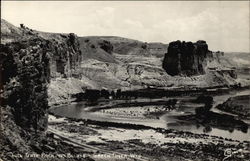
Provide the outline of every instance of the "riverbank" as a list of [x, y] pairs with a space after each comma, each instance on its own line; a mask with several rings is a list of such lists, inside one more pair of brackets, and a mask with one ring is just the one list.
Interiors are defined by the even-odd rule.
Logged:
[[[181, 96], [157, 98], [150, 99], [146, 98], [128, 99], [120, 99], [108, 100], [102, 99], [98, 101], [97, 105], [90, 106], [84, 102], [77, 103], [73, 105], [60, 106], [52, 108], [49, 118], [49, 131], [66, 138], [68, 138], [75, 142], [96, 148], [109, 156], [114, 152], [127, 156], [133, 155], [148, 160], [221, 160], [226, 157], [225, 152], [231, 150], [235, 152], [234, 156], [230, 156], [229, 160], [247, 160], [250, 156], [250, 143], [247, 138], [248, 133], [235, 130], [231, 131], [230, 125], [230, 121], [224, 126], [220, 125], [221, 118], [225, 116], [211, 111], [211, 119], [208, 127], [205, 121], [200, 122], [201, 119], [197, 119], [194, 113], [196, 108], [205, 106], [204, 104], [195, 102], [197, 95], [190, 96]], [[214, 95], [215, 105], [226, 100], [232, 96], [244, 94], [247, 90], [239, 90], [226, 92], [221, 95]], [[236, 121], [229, 114], [230, 120]], [[117, 155], [112, 155], [114, 161]], [[193, 126], [201, 126], [193, 129]], [[176, 117], [181, 115], [182, 119]], [[171, 102], [176, 102], [170, 106]], [[214, 132], [208, 131], [212, 129]], [[237, 123], [242, 123], [240, 122], [236, 120]]]
[[[230, 140], [219, 137], [206, 135], [207, 134], [195, 134], [188, 132], [167, 129], [147, 127], [148, 126], [140, 126], [125, 124], [93, 121], [87, 120], [63, 118], [50, 115], [49, 118], [49, 131], [68, 138], [78, 143], [96, 147], [94, 148], [102, 149], [109, 152], [116, 152], [129, 156], [133, 155], [135, 160], [145, 159], [146, 160], [213, 160], [221, 160], [226, 157], [224, 154], [228, 149], [230, 149], [236, 152], [229, 160], [246, 160], [250, 159], [250, 151], [249, 153], [250, 142], [248, 141], [241, 142], [236, 140]], [[103, 158], [99, 160], [105, 160], [105, 156]], [[116, 155], [113, 155], [111, 161]]]
[[[234, 86], [224, 86], [202, 87], [177, 87], [155, 88], [138, 89], [132, 90], [128, 90], [122, 91], [122, 96], [121, 94], [122, 99], [142, 98], [146, 98], [150, 99], [166, 97], [181, 96], [195, 96], [203, 94], [210, 95], [218, 95], [235, 91], [250, 89], [250, 85], [248, 85], [240, 87], [236, 85]], [[58, 79], [62, 81], [59, 81], [60, 82], [55, 81], [51, 84], [50, 85], [51, 89], [50, 87], [48, 91], [49, 97], [49, 106], [52, 107], [64, 105], [71, 104], [75, 102], [80, 102], [86, 100], [85, 91], [82, 89], [86, 89], [81, 83], [81, 81], [77, 81], [74, 79], [69, 79], [69, 81], [63, 81], [65, 79]], [[62, 88], [57, 84], [65, 84], [63, 85], [68, 87]], [[96, 98], [97, 100], [102, 98], [103, 97], [97, 96]], [[64, 90], [67, 89], [70, 88], [70, 90]], [[100, 92], [102, 91], [100, 90], [96, 90]], [[114, 98], [112, 97], [112, 99], [116, 99]], [[58, 88], [53, 88], [56, 87]]]
[[237, 96], [229, 98], [226, 102], [223, 103], [218, 105], [216, 108], [218, 108], [220, 110], [233, 114], [237, 115], [239, 118], [244, 119], [250, 120], [250, 93], [247, 95]]
[[[225, 113], [215, 108], [217, 104], [222, 103], [232, 96], [241, 95], [249, 91], [250, 90], [241, 90], [237, 91], [232, 91], [228, 93], [213, 96], [214, 104], [210, 112], [207, 113], [210, 115], [204, 115], [204, 117], [196, 117], [196, 108], [203, 107], [204, 103], [195, 101], [197, 96], [179, 96], [150, 99], [145, 98], [129, 99], [117, 99], [111, 100], [101, 99], [97, 101], [96, 105], [90, 106], [85, 102], [76, 103], [71, 105], [58, 106], [50, 109], [50, 112], [55, 115], [78, 119], [86, 119], [95, 121], [106, 122], [133, 124], [148, 126], [156, 128], [174, 129], [182, 131], [184, 130], [198, 134], [207, 133], [211, 135], [220, 136], [230, 139], [248, 140], [249, 136], [248, 125], [246, 125], [245, 121], [239, 121], [229, 114], [222, 115]], [[231, 118], [227, 121], [222, 117]]]

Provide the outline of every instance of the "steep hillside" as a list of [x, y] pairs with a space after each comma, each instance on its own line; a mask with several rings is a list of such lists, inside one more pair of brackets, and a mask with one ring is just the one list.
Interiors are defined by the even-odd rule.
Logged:
[[49, 61], [49, 51], [53, 50], [50, 43], [46, 42], [46, 40], [38, 38], [34, 38], [26, 41], [21, 41], [0, 46], [1, 52], [1, 74], [3, 86], [3, 94], [4, 98], [3, 105], [6, 108], [10, 107], [13, 112], [14, 119], [20, 127], [25, 128], [32, 128], [36, 130], [42, 130], [46, 129], [46, 115], [48, 107], [47, 94], [47, 85], [50, 79]]
[[[82, 58], [83, 58], [78, 37], [74, 34], [70, 34], [50, 33], [38, 31], [29, 28], [21, 24], [20, 27], [16, 27], [5, 20], [1, 19], [1, 44], [7, 44], [5, 45], [22, 41], [30, 41], [30, 39], [42, 39], [47, 42], [47, 45], [49, 45], [51, 50], [49, 50], [47, 54], [49, 58], [49, 71], [51, 80], [48, 86], [48, 99], [50, 105], [54, 104], [58, 104], [65, 103], [71, 100], [71, 95], [81, 92], [85, 88], [92, 87], [85, 79], [81, 80], [81, 70], [80, 66]], [[36, 52], [38, 47], [33, 47], [32, 50], [26, 52]]]
[[[161, 67], [163, 56], [167, 48], [167, 44], [157, 43], [147, 43], [135, 40], [125, 38], [110, 36], [102, 36], [98, 37], [96, 36], [94, 37], [83, 37], [79, 38], [80, 42], [80, 48], [82, 52], [83, 57], [82, 66], [82, 76], [87, 78], [93, 82], [95, 82], [95, 88], [102, 89], [100, 88], [117, 89], [119, 88], [124, 89], [129, 89], [142, 88], [150, 86], [165, 86], [169, 84], [165, 80], [167, 75], [160, 77], [165, 73]], [[105, 43], [109, 46], [105, 48], [112, 49], [107, 51], [101, 45]]]
[[[91, 51], [91, 47], [93, 49], [100, 49], [101, 43], [106, 42], [110, 43], [111, 44], [113, 48], [112, 48], [111, 52], [106, 52], [110, 54], [115, 53], [122, 55], [131, 55], [150, 56], [154, 56], [162, 58], [166, 51], [168, 46], [167, 44], [159, 43], [149, 43], [131, 39], [119, 37], [111, 36], [91, 36], [87, 37], [80, 37], [79, 40], [81, 43], [81, 48], [84, 54], [84, 50], [85, 51], [91, 52], [86, 54], [86, 58], [93, 58], [98, 60], [97, 54], [98, 52], [98, 56], [105, 55], [107, 54], [105, 53], [96, 51], [95, 54]], [[105, 59], [105, 56], [104, 57], [105, 62], [108, 59]], [[102, 58], [101, 61], [103, 61], [103, 60]]]
[[[157, 88], [164, 88], [188, 86], [201, 87], [232, 85], [243, 81], [236, 78], [233, 67], [226, 67], [227, 61], [232, 61], [220, 53], [215, 53], [209, 52], [209, 56], [205, 59], [197, 59], [187, 67], [180, 68], [181, 72], [190, 68], [196, 75], [178, 75], [172, 76], [167, 73], [162, 67], [164, 56], [168, 51], [168, 45], [161, 43], [148, 43], [136, 40], [126, 38], [111, 36], [98, 36], [78, 37], [73, 34], [47, 33], [30, 29], [24, 26], [18, 28], [10, 24], [6, 21], [3, 21], [0, 26], [4, 28], [1, 40], [4, 43], [18, 40], [14, 38], [19, 36], [22, 41], [34, 37], [39, 37], [53, 43], [56, 48], [50, 58], [50, 74], [51, 80], [48, 86], [48, 90], [49, 102], [51, 105], [65, 103], [72, 101], [72, 95], [83, 91], [88, 88], [95, 89], [100, 89], [105, 88], [110, 90], [119, 89], [129, 90], [152, 87]], [[190, 62], [189, 59], [182, 59], [182, 62]], [[199, 67], [199, 62], [205, 66]], [[243, 84], [249, 84], [245, 79]], [[197, 64], [195, 69], [193, 64]]]
[[[80, 37], [79, 39], [80, 45], [80, 49], [82, 52], [82, 59], [85, 60], [90, 59], [94, 59], [105, 62], [115, 63], [117, 62], [113, 55], [112, 56], [113, 51], [113, 47], [111, 43], [110, 45], [108, 40], [107, 42], [105, 39], [103, 39], [96, 37]], [[106, 41], [106, 48], [101, 46], [103, 45], [101, 44], [105, 44]]]
[[[146, 43], [135, 40], [117, 37], [81, 37], [82, 54], [86, 56], [82, 61], [82, 76], [93, 82], [92, 87], [99, 89], [103, 88], [112, 89], [120, 88], [126, 90], [130, 90], [140, 88], [154, 87], [157, 88], [167, 88], [173, 86], [175, 87], [180, 86], [194, 86], [198, 87], [219, 86], [234, 84], [236, 83], [233, 72], [230, 68], [220, 65], [220, 57], [224, 57], [218, 53], [213, 53], [209, 51], [208, 55], [200, 59], [195, 60], [196, 68], [193, 69], [201, 72], [193, 76], [170, 76], [162, 67], [164, 55], [167, 51], [168, 45], [160, 43]], [[101, 49], [99, 43], [103, 41], [106, 41], [113, 46], [112, 52], [108, 53]], [[183, 62], [189, 62], [191, 68], [195, 67], [190, 61], [182, 59]], [[185, 66], [180, 70], [183, 72], [189, 69]], [[90, 44], [94, 44], [95, 49], [89, 48]], [[199, 61], [202, 65], [200, 69], [198, 70], [198, 65]], [[113, 59], [107, 59], [106, 55], [107, 55]], [[215, 71], [213, 67], [217, 67]]]
[[[1, 36], [0, 53], [0, 64], [1, 68], [0, 75], [1, 84], [0, 93], [1, 124], [0, 133], [0, 152], [1, 160], [7, 160], [11, 161], [22, 160], [34, 160], [33, 157], [27, 157], [26, 154], [37, 154], [46, 153], [52, 155], [58, 153], [64, 154], [74, 152], [76, 148], [47, 134], [48, 114], [49, 103], [53, 103], [54, 95], [62, 91], [55, 91], [51, 92], [53, 85], [58, 79], [62, 79], [67, 82], [71, 79], [75, 79], [80, 80], [80, 75], [78, 70], [81, 62], [81, 52], [79, 48], [79, 43], [75, 34], [50, 34], [35, 31], [23, 26], [20, 28], [11, 25], [6, 21], [1, 21], [1, 30], [5, 35]], [[52, 160], [50, 159], [38, 157], [35, 160]], [[66, 93], [75, 92], [79, 93], [79, 91], [70, 91], [68, 86], [68, 91], [64, 91]], [[53, 160], [61, 160], [61, 158], [53, 158]], [[10, 155], [10, 152], [14, 154], [19, 155]], [[78, 86], [73, 88], [82, 88]], [[61, 97], [61, 94], [55, 96]], [[64, 98], [60, 98], [61, 102]], [[20, 156], [26, 156], [26, 158], [21, 157]]]
[[47, 85], [50, 79], [49, 66], [49, 59], [48, 54], [52, 49], [51, 43], [49, 43], [45, 40], [40, 38], [36, 38], [28, 40], [10, 43], [4, 45], [0, 45], [0, 58], [1, 73], [0, 71], [1, 85], [2, 85], [1, 90], [1, 120], [0, 145], [1, 159], [6, 160], [21, 160], [7, 154], [10, 152], [23, 155], [26, 153], [33, 153], [37, 151], [36, 146], [42, 147], [38, 140], [45, 134], [44, 132], [47, 127], [48, 118], [47, 111], [49, 107], [48, 104]]
[[1, 19], [1, 44], [2, 44], [13, 41], [19, 41], [17, 40], [22, 39], [22, 37], [25, 33], [19, 28], [11, 24], [5, 20], [3, 19]]
[[13, 25], [7, 21], [3, 19], [1, 19], [1, 44], [5, 44], [9, 42], [14, 42], [23, 40], [27, 40], [33, 37], [37, 37], [38, 36], [47, 40], [51, 40], [55, 41], [60, 42], [64, 41], [64, 38], [69, 34], [55, 33], [51, 33], [38, 31], [34, 29], [30, 29], [30, 28], [25, 26], [24, 24], [20, 24], [20, 27], [17, 27]]
[[[197, 45], [190, 44], [192, 50], [184, 49], [182, 53], [184, 56], [179, 57], [174, 54], [179, 53], [179, 47], [175, 48], [175, 43], [168, 45], [160, 43], [148, 43], [130, 39], [118, 37], [79, 37], [72, 33], [66, 34], [40, 32], [21, 25], [17, 28], [6, 21], [1, 19], [1, 28], [0, 61], [1, 70], [0, 75], [1, 126], [0, 141], [0, 153], [1, 159], [14, 161], [19, 159], [7, 155], [9, 151], [19, 154], [25, 155], [27, 153], [59, 153], [64, 154], [69, 153], [79, 152], [76, 147], [65, 143], [52, 137], [46, 135], [45, 131], [48, 123], [48, 107], [55, 105], [60, 105], [64, 103], [69, 103], [74, 99], [73, 96], [83, 92], [87, 89], [128, 90], [151, 88], [161, 88], [165, 89], [180, 88], [227, 86], [233, 85], [241, 83], [249, 84], [249, 79], [238, 78], [233, 67], [235, 62], [240, 62], [237, 57], [233, 57], [233, 60], [221, 59], [224, 56], [220, 53], [213, 53], [208, 50], [208, 45], [204, 42], [197, 42]], [[242, 63], [247, 67], [248, 63], [242, 59], [240, 64], [237, 64], [238, 69]], [[173, 75], [169, 70], [178, 70]], [[36, 160], [44, 160], [42, 157]], [[168, 55], [173, 50], [173, 54]]]
[[[0, 137], [0, 152], [1, 160], [8, 161], [31, 161], [35, 160], [40, 161], [51, 160], [51, 158], [41, 157], [44, 154], [50, 154], [51, 156], [55, 156], [58, 154], [68, 154], [66, 153], [77, 154], [82, 150], [68, 143], [59, 138], [55, 138], [51, 133], [47, 131], [48, 119], [48, 85], [52, 76], [52, 70], [67, 77], [73, 77], [67, 74], [72, 73], [78, 62], [76, 58], [79, 53], [77, 51], [76, 42], [72, 41], [72, 33], [65, 38], [63, 46], [53, 41], [47, 40], [38, 36], [31, 37], [25, 40], [21, 40], [5, 44], [0, 44], [0, 64], [1, 68], [0, 75], [1, 85], [0, 92], [0, 107], [1, 110], [0, 115], [1, 120]], [[50, 62], [53, 60], [64, 60], [70, 64], [68, 66], [63, 63], [59, 66], [69, 70], [61, 70], [61, 68], [52, 68]], [[63, 158], [58, 157], [53, 157], [52, 161], [61, 161]], [[81, 158], [81, 160], [90, 160], [87, 158]], [[65, 56], [65, 51], [69, 55]], [[85, 153], [84, 151], [80, 153]]]

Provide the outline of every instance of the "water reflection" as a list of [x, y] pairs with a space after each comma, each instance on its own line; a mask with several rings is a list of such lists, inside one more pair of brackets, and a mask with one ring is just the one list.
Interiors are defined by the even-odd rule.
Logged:
[[[226, 138], [243, 141], [246, 140], [250, 140], [250, 133], [247, 126], [240, 126], [240, 124], [237, 124], [237, 119], [235, 125], [229, 126], [221, 126], [222, 122], [227, 122], [228, 120], [220, 121], [220, 114], [215, 116], [216, 123], [212, 123], [215, 121], [209, 117], [202, 121], [195, 119], [195, 110], [199, 105], [190, 104], [186, 102], [180, 105], [180, 107], [175, 110], [170, 111], [163, 115], [159, 119], [151, 120], [147, 120], [126, 118], [122, 118], [112, 117], [104, 115], [97, 115], [94, 113], [87, 111], [85, 105], [81, 103], [54, 108], [52, 110], [55, 114], [67, 117], [77, 118], [90, 119], [100, 121], [105, 121], [126, 123], [148, 125], [146, 126], [174, 129], [184, 131], [188, 131], [194, 133], [202, 134], [206, 133], [210, 135], [220, 136]], [[215, 101], [220, 101], [225, 100], [231, 96], [239, 94], [246, 93], [245, 91], [238, 93], [236, 92], [230, 95], [224, 96], [219, 96], [220, 98], [215, 97]], [[186, 117], [186, 119], [180, 119], [180, 115], [182, 117]], [[190, 99], [194, 99], [194, 98], [190, 96]], [[126, 99], [125, 102], [129, 102]]]
[[207, 134], [217, 136], [219, 136], [230, 139], [243, 141], [248, 140], [250, 140], [250, 133], [248, 129], [244, 130], [245, 131], [234, 129], [236, 128], [230, 127], [227, 129], [220, 128], [209, 126], [204, 126], [199, 124], [191, 125], [181, 125], [177, 123], [174, 124], [168, 123], [167, 126], [170, 129], [180, 130], [184, 131], [188, 131], [199, 134]]

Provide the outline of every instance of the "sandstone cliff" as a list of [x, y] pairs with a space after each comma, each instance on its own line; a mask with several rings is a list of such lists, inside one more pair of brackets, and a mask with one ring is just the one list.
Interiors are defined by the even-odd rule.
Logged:
[[[87, 86], [91, 88], [102, 89], [100, 88], [117, 89], [119, 88], [124, 89], [131, 89], [142, 88], [150, 86], [161, 87], [169, 85], [166, 81], [167, 75], [160, 77], [165, 73], [161, 66], [161, 62], [163, 58], [164, 53], [167, 49], [168, 44], [158, 43], [148, 43], [126, 38], [111, 36], [91, 36], [87, 37], [79, 37], [80, 44], [80, 48], [83, 56], [81, 68], [82, 68], [82, 78], [88, 82], [93, 82]], [[101, 48], [101, 44], [106, 41], [110, 45], [113, 50], [109, 53]]]
[[79, 78], [80, 76], [79, 68], [81, 61], [81, 52], [79, 49], [79, 44], [75, 35], [73, 34], [68, 35], [63, 35], [61, 41], [55, 40], [45, 39], [39, 36], [34, 36], [28, 39], [21, 40], [17, 42], [13, 42], [5, 44], [1, 44], [1, 73], [2, 82], [4, 86], [3, 94], [6, 99], [4, 99], [4, 106], [11, 106], [16, 121], [21, 127], [37, 129], [46, 129], [46, 116], [48, 105], [48, 100], [47, 87], [50, 82], [50, 79], [65, 78]]
[[195, 43], [187, 42], [171, 42], [168, 49], [168, 44], [158, 43], [149, 43], [120, 37], [110, 36], [98, 36], [78, 37], [73, 34], [69, 34], [49, 33], [33, 30], [26, 27], [17, 27], [3, 22], [0, 26], [5, 26], [4, 34], [1, 39], [3, 43], [17, 41], [18, 33], [22, 35], [21, 38], [26, 40], [35, 37], [39, 37], [49, 42], [53, 47], [51, 54], [48, 55], [50, 60], [49, 65], [49, 71], [51, 80], [48, 86], [48, 99], [50, 105], [70, 102], [73, 100], [72, 95], [82, 92], [86, 89], [99, 89], [106, 88], [112, 90], [120, 89], [129, 90], [152, 87], [157, 88], [188, 87], [204, 87], [232, 85], [245, 81], [245, 85], [248, 81], [236, 79], [235, 69], [225, 66], [230, 59], [225, 57], [220, 53], [213, 53], [208, 50], [208, 45], [203, 41], [199, 41]]
[[46, 123], [47, 119], [46, 116], [48, 107], [47, 94], [47, 85], [50, 79], [49, 60], [49, 53], [51, 49], [50, 43], [43, 39], [38, 38], [34, 38], [27, 41], [23, 41], [15, 42], [8, 44], [0, 46], [1, 52], [1, 69], [3, 88], [3, 104], [2, 104], [5, 108], [10, 107], [14, 117], [15, 121], [20, 127], [25, 128], [38, 130], [42, 130], [46, 129]]
[[[221, 52], [217, 53], [209, 51], [207, 44], [203, 41], [199, 41], [196, 43], [185, 43], [185, 50], [182, 48], [184, 55], [182, 59], [178, 59], [178, 55], [174, 55], [168, 60], [164, 59], [164, 56], [168, 49], [168, 45], [160, 43], [147, 43], [129, 39], [117, 37], [101, 37], [94, 36], [96, 37], [80, 37], [80, 43], [81, 49], [84, 56], [81, 66], [82, 70], [82, 77], [88, 84], [88, 88], [92, 88], [97, 89], [106, 88], [111, 90], [119, 88], [126, 90], [131, 90], [141, 88], [149, 88], [147, 87], [161, 88], [184, 87], [184, 86], [195, 87], [227, 86], [237, 84], [235, 71], [231, 68], [227, 68], [220, 60], [226, 60]], [[175, 59], [179, 61], [179, 63], [183, 63], [183, 66], [178, 69], [178, 66], [173, 66], [181, 73], [173, 76], [168, 74], [162, 66], [164, 64], [164, 60], [169, 62], [171, 65], [175, 62], [170, 59]], [[113, 47], [113, 52], [110, 54], [99, 48], [98, 43], [104, 40], [109, 41]], [[90, 44], [94, 44], [97, 49], [92, 49], [88, 47]], [[189, 51], [189, 45], [194, 51]], [[190, 53], [185, 54], [186, 50]]]
[[79, 48], [79, 43], [77, 39], [76, 35], [72, 34], [66, 35], [60, 35], [64, 38], [63, 39], [59, 41], [55, 40], [53, 41], [52, 39], [53, 50], [50, 55], [51, 60], [50, 61], [51, 78], [60, 77], [66, 77], [64, 78], [71, 77], [80, 77], [79, 72], [79, 68], [81, 61], [81, 52]]
[[33, 38], [33, 39], [10, 43], [5, 45], [1, 44], [0, 47], [0, 61], [1, 70], [0, 74], [1, 80], [1, 97], [1, 122], [0, 143], [1, 159], [8, 160], [22, 160], [22, 158], [15, 158], [7, 152], [22, 154], [29, 152], [34, 152], [30, 143], [35, 141], [31, 138], [41, 138], [39, 137], [45, 133], [40, 132], [46, 130], [48, 119], [47, 115], [48, 105], [47, 84], [49, 83], [50, 77], [49, 58], [49, 54], [52, 50], [51, 43], [41, 38]]
[[196, 43], [188, 42], [183, 41], [183, 42], [180, 41], [170, 42], [167, 53], [165, 55], [163, 62], [163, 67], [169, 75], [185, 75], [187, 76], [204, 74], [205, 73], [206, 59], [210, 56], [212, 52], [208, 50], [208, 46], [205, 41], [197, 41]]
[[[1, 69], [0, 73], [1, 89], [1, 105], [1, 118], [0, 147], [1, 154], [6, 154], [10, 151], [19, 153], [23, 155], [28, 152], [32, 152], [39, 153], [47, 150], [51, 152], [48, 148], [47, 141], [43, 132], [47, 129], [48, 115], [47, 111], [49, 107], [48, 102], [51, 96], [48, 93], [48, 88], [52, 81], [58, 78], [66, 79], [71, 78], [79, 79], [80, 75], [78, 70], [81, 62], [81, 53], [76, 35], [72, 34], [56, 34], [56, 36], [52, 36], [49, 34], [38, 32], [25, 27], [19, 28], [13, 26], [5, 21], [1, 22], [1, 28], [6, 27], [1, 32], [6, 34], [1, 36], [0, 53], [0, 63]], [[9, 155], [1, 157], [7, 160], [23, 160], [20, 158], [14, 158]]]

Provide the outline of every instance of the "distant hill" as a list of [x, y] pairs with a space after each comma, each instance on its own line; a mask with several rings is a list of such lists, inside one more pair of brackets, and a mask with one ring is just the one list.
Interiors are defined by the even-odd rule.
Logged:
[[[51, 91], [56, 91], [52, 89], [57, 89], [58, 93], [58, 98], [61, 94], [61, 86], [66, 86], [72, 88], [77, 88], [77, 91], [87, 88], [91, 88], [102, 89], [100, 88], [117, 89], [119, 88], [124, 89], [149, 88], [148, 87], [162, 88], [186, 86], [199, 86], [203, 87], [230, 84], [236, 83], [234, 79], [229, 76], [228, 73], [218, 72], [227, 67], [229, 68], [236, 67], [248, 66], [249, 57], [243, 54], [230, 54], [224, 53], [224, 56], [219, 54], [214, 53], [214, 57], [209, 60], [208, 64], [208, 68], [217, 69], [213, 72], [206, 68], [206, 74], [189, 77], [183, 76], [171, 76], [166, 73], [162, 66], [164, 56], [168, 49], [168, 44], [153, 42], [146, 42], [115, 36], [87, 36], [85, 37], [77, 37], [77, 41], [79, 44], [79, 49], [81, 52], [81, 64], [78, 70], [81, 74], [81, 78], [72, 80], [73, 82], [66, 80], [61, 83], [52, 81], [50, 87]], [[3, 19], [1, 22], [1, 43], [5, 43], [13, 41], [18, 41], [37, 36], [53, 42], [59, 44], [65, 43], [65, 38], [69, 34], [61, 33], [52, 33], [37, 31], [24, 26], [20, 27], [16, 27]], [[77, 87], [73, 85], [71, 84], [77, 84]]]
[[250, 53], [242, 52], [228, 52], [224, 53], [224, 56], [227, 61], [229, 65], [236, 67], [245, 68], [250, 68]]
[[104, 39], [100, 37], [79, 37], [80, 46], [80, 50], [82, 51], [83, 60], [92, 59], [99, 60], [99, 61], [115, 63], [117, 62], [112, 53], [109, 53], [100, 47], [100, 43], [104, 43], [102, 42], [106, 39]]
[[[86, 37], [81, 37], [79, 38], [81, 50], [82, 50], [84, 59], [95, 59], [101, 61], [109, 62], [113, 62], [113, 63], [117, 62], [114, 57], [113, 54], [125, 55], [148, 56], [153, 56], [162, 58], [167, 50], [168, 45], [167, 44], [159, 43], [148, 43], [136, 40], [126, 38], [111, 36], [90, 36]], [[105, 41], [109, 42], [112, 46], [112, 52], [108, 53], [100, 47], [100, 44], [104, 42]]]

